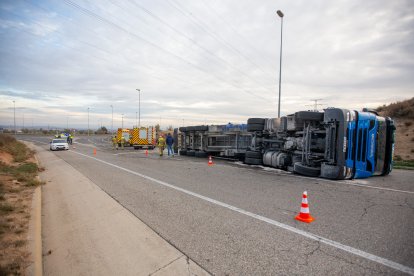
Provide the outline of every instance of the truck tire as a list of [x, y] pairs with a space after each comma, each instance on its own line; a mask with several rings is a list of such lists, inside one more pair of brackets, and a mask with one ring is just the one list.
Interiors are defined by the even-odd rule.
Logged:
[[187, 156], [195, 156], [195, 151], [194, 150], [191, 150], [187, 151]]
[[181, 155], [187, 155], [187, 150], [180, 150], [179, 153]]
[[262, 159], [253, 158], [245, 157], [244, 163], [252, 165], [262, 165], [263, 163]]
[[257, 151], [246, 151], [245, 156], [246, 158], [250, 158], [261, 159], [263, 158], [262, 153]]
[[250, 123], [252, 124], [247, 124], [247, 131], [250, 132], [259, 131], [263, 131], [264, 129], [264, 124], [256, 124]]
[[326, 163], [322, 163], [321, 168], [321, 173], [320, 177], [330, 179], [344, 179], [345, 175], [343, 173], [343, 168], [334, 165], [330, 165]]
[[265, 119], [263, 118], [250, 118], [247, 120], [247, 124], [259, 124], [264, 125], [265, 123]]
[[320, 168], [312, 167], [311, 167], [304, 165], [300, 162], [295, 162], [294, 165], [293, 170], [295, 173], [307, 176], [315, 177], [319, 177], [320, 173]]
[[304, 111], [300, 111], [295, 113], [295, 118], [300, 119], [306, 121], [323, 121], [324, 117], [324, 113], [322, 112]]
[[207, 157], [207, 153], [203, 151], [196, 151], [195, 153], [195, 157], [203, 158]]
[[182, 132], [186, 132], [187, 130], [187, 128], [185, 127], [181, 127], [178, 129]]

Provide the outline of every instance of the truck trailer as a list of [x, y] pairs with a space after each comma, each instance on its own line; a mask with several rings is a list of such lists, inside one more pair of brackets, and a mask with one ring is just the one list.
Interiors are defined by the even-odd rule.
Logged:
[[254, 165], [262, 165], [290, 171], [301, 175], [334, 179], [343, 179], [364, 178], [376, 175], [388, 175], [392, 170], [394, 146], [395, 125], [393, 120], [388, 117], [381, 117], [374, 111], [366, 109], [359, 111], [337, 108], [327, 108], [323, 112], [307, 111], [301, 111], [279, 118], [249, 118], [246, 125], [239, 125], [235, 128], [226, 128], [226, 125], [216, 126], [193, 126], [179, 128], [181, 137], [181, 154], [201, 157], [211, 155], [240, 158], [247, 164]]

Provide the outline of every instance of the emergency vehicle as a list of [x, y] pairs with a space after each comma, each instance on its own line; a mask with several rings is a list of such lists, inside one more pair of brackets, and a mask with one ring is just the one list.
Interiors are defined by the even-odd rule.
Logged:
[[148, 149], [153, 149], [156, 145], [155, 128], [151, 126], [147, 127], [133, 128], [131, 132], [130, 143], [134, 148], [135, 149], [147, 148]]

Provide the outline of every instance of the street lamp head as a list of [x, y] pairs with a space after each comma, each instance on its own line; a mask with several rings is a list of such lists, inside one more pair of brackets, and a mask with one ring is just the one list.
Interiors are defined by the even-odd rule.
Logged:
[[283, 11], [278, 10], [277, 13], [282, 19], [284, 16], [285, 15], [281, 12]]
[[135, 89], [139, 92], [140, 92], [140, 89]]

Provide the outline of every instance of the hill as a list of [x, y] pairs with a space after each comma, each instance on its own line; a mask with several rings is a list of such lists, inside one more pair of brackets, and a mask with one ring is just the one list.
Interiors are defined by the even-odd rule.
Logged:
[[396, 130], [395, 153], [395, 160], [414, 160], [414, 98], [412, 98], [407, 100], [386, 105], [381, 106], [376, 109], [380, 115], [385, 116], [389, 116], [395, 120], [397, 129]]

